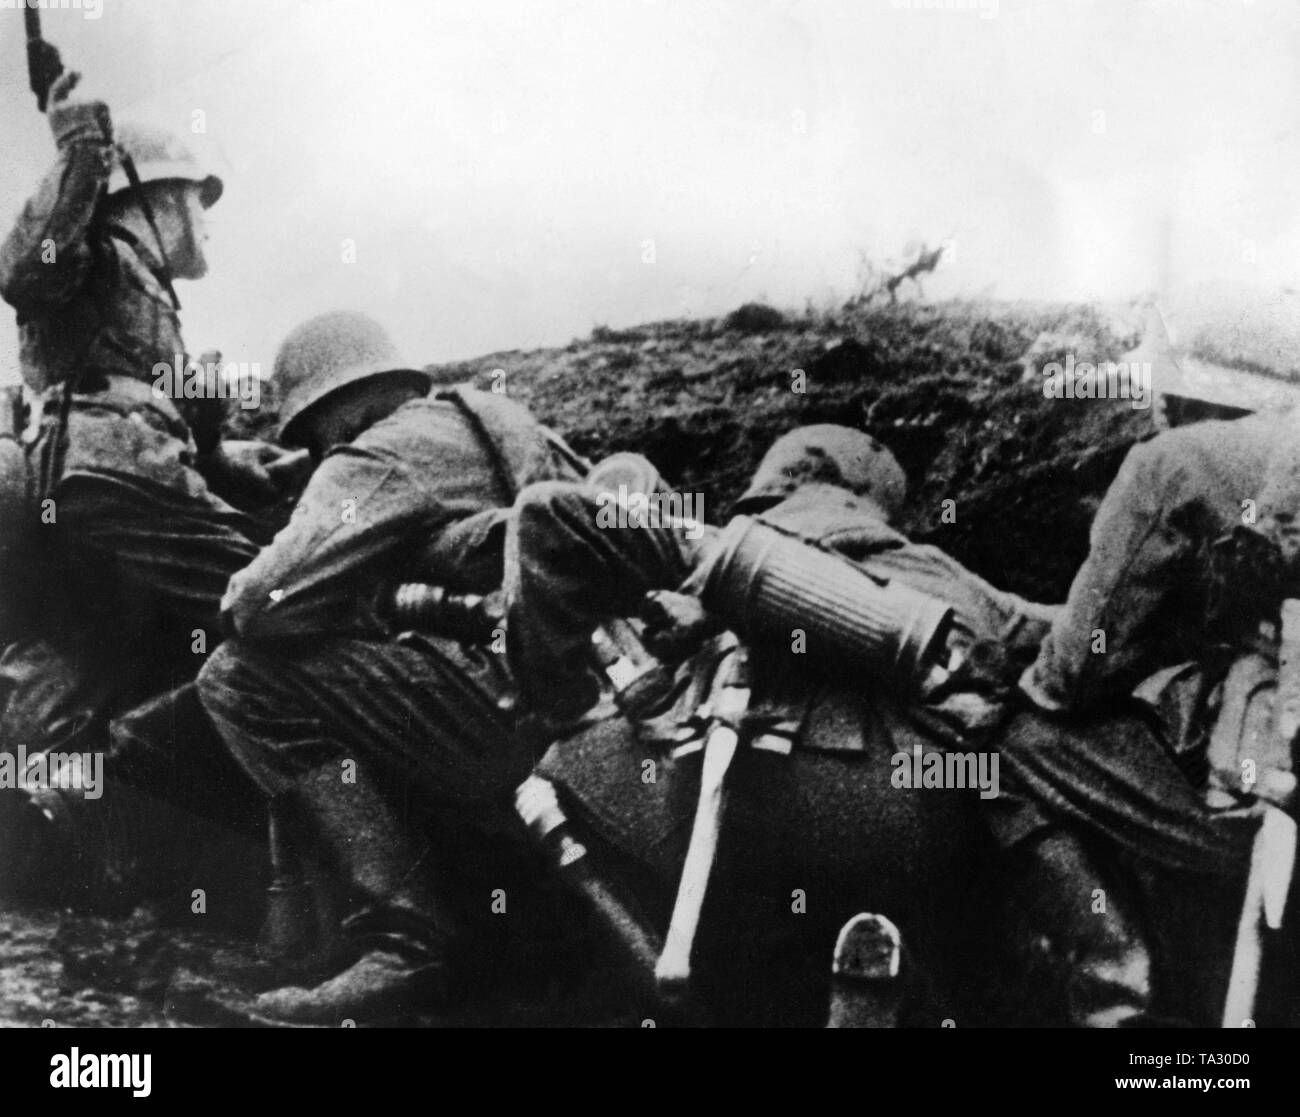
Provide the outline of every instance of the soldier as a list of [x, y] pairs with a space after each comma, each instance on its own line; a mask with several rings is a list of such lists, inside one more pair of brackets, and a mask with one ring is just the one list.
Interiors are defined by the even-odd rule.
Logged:
[[1151, 363], [1153, 382], [1173, 427], [1131, 450], [1093, 520], [1090, 553], [1071, 584], [1068, 599], [1021, 685], [1037, 706], [1053, 712], [1080, 713], [1120, 700], [1157, 670], [1196, 660], [1219, 678], [1240, 649], [1254, 639], [1260, 618], [1276, 617], [1283, 580], [1294, 582], [1300, 545], [1300, 421], [1293, 407], [1300, 401], [1300, 296], [1282, 293], [1268, 300], [1234, 291], [1194, 289], [1170, 306], [1168, 318], [1154, 311], [1140, 347], [1126, 359]]
[[[1295, 747], [1278, 706], [1280, 641], [1298, 636], [1283, 626], [1283, 601], [1300, 595], [1300, 368], [1300, 296], [1208, 284], [1182, 292], [1152, 311], [1141, 345], [1126, 360], [1148, 362], [1167, 428], [1129, 453], [1094, 517], [1088, 554], [1020, 687], [1033, 704], [1050, 715], [1062, 738], [1077, 737], [1104, 710], [1139, 711], [1160, 731], [1150, 750], [1118, 753], [1102, 764], [1095, 749], [1021, 740], [1021, 777], [1041, 802], [1135, 851], [1166, 843], [1189, 815], [1166, 799], [1152, 769], [1174, 759], [1214, 810], [1215, 828], [1238, 841], [1253, 836], [1252, 885], [1291, 860], [1293, 843], [1267, 823], [1270, 814], [1295, 813]], [[1204, 888], [1167, 878], [1147, 881], [1158, 932], [1168, 937], [1239, 901], [1240, 857], [1234, 876], [1207, 904]], [[1248, 885], [1225, 1012], [1229, 1027], [1256, 1013], [1243, 1001], [1253, 999], [1253, 887]], [[1175, 952], [1184, 972], [1176, 985], [1191, 986], [1222, 965], [1222, 953], [1198, 957], [1184, 938]], [[1207, 938], [1225, 938], [1231, 928], [1210, 924]]]
[[[204, 170], [175, 138], [159, 131], [126, 125], [115, 130], [105, 104], [72, 97], [80, 75], [70, 71], [54, 83], [48, 115], [59, 158], [0, 249], [0, 292], [19, 314], [22, 375], [35, 404], [27, 439], [41, 523], [35, 532], [51, 561], [42, 608], [44, 634], [59, 651], [97, 676], [113, 675], [117, 709], [193, 675], [203, 656], [196, 643], [216, 642], [219, 599], [230, 576], [257, 553], [251, 520], [212, 494], [205, 478], [254, 477], [270, 493], [273, 487], [260, 463], [234, 460], [220, 445], [221, 401], [174, 399], [155, 389], [158, 368], [187, 362], [177, 312], [169, 293], [171, 278], [197, 279], [206, 273], [204, 211], [221, 197], [222, 181]], [[138, 167], [143, 193], [130, 189], [114, 140]]]
[[30, 534], [30, 480], [24, 455], [15, 438], [7, 432], [0, 431], [0, 647], [6, 647], [21, 637], [26, 627], [25, 611], [30, 602], [30, 589], [34, 582], [31, 558], [26, 549]]
[[[1013, 714], [1016, 677], [1037, 650], [1054, 612], [993, 588], [935, 547], [915, 545], [891, 527], [906, 492], [905, 476], [891, 454], [866, 434], [841, 427], [818, 426], [798, 429], [774, 443], [735, 510], [849, 558], [876, 579], [895, 580], [954, 606], [955, 620], [948, 647], [961, 661], [949, 677], [906, 704], [883, 692], [873, 697], [871, 723], [862, 727], [866, 750], [889, 756], [890, 723], [921, 724], [938, 741], [998, 747], [1010, 770], [999, 795], [985, 805], [986, 817], [1006, 851], [1005, 866], [1028, 922], [1068, 961], [1070, 1018], [1079, 1025], [1110, 1026], [1147, 1021], [1152, 997], [1149, 955], [1140, 920], [1115, 878], [1116, 867], [1081, 839], [1077, 817], [1038, 796], [1044, 781], [1023, 781], [1019, 756], [1058, 748], [1087, 757], [1103, 774], [1113, 757], [1124, 774], [1141, 765], [1146, 778], [1135, 788], [1117, 778], [1105, 786], [1126, 806], [1124, 837], [1160, 864], [1206, 873], [1225, 873], [1238, 851], [1212, 830], [1191, 787], [1136, 720], [1093, 721], [1086, 730], [1069, 731], [1033, 714]], [[640, 527], [602, 528], [599, 513], [607, 497], [589, 486], [552, 483], [525, 489], [518, 501], [509, 542], [507, 590], [510, 656], [529, 713], [561, 735], [564, 720], [593, 696], [578, 649], [603, 616], [634, 612], [647, 590], [675, 588], [705, 564], [713, 543], [690, 540], [683, 523], [642, 523]], [[773, 646], [753, 648], [755, 693], [785, 695], [793, 708], [806, 709], [808, 678], [790, 670], [792, 659]], [[1153, 848], [1142, 848], [1151, 817], [1165, 823]], [[1089, 905], [1098, 888], [1110, 899], [1103, 912]]]
[[222, 607], [230, 638], [209, 661], [198, 679], [202, 700], [229, 748], [271, 799], [297, 811], [339, 867], [353, 901], [342, 928], [347, 967], [314, 989], [290, 987], [261, 995], [254, 1008], [265, 1017], [304, 1025], [380, 1019], [435, 1001], [449, 978], [448, 956], [456, 927], [446, 883], [453, 843], [491, 831], [516, 832], [508, 797], [533, 760], [514, 740], [513, 686], [502, 655], [446, 637], [408, 633], [398, 641], [381, 604], [396, 582], [430, 581], [461, 593], [486, 593], [500, 585], [506, 520], [518, 488], [538, 480], [581, 476], [583, 463], [523, 408], [499, 395], [462, 387], [429, 395], [431, 376], [404, 363], [380, 325], [360, 313], [329, 313], [291, 332], [276, 357], [275, 376], [284, 393], [283, 442], [307, 447], [320, 463], [289, 524], [248, 568], [233, 577]]
[[[58, 148], [58, 159], [0, 248], [0, 293], [18, 311], [22, 375], [33, 410], [24, 438], [33, 487], [25, 519], [30, 562], [39, 563], [24, 632], [0, 659], [0, 746], [52, 751], [106, 751], [114, 808], [101, 810], [72, 791], [40, 790], [15, 814], [7, 848], [35, 848], [50, 840], [62, 851], [62, 882], [84, 857], [85, 886], [105, 883], [106, 829], [135, 835], [121, 852], [163, 848], [122, 819], [152, 814], [143, 800], [135, 813], [124, 782], [157, 797], [193, 800], [212, 817], [231, 818], [260, 803], [213, 736], [193, 697], [192, 678], [219, 637], [219, 601], [231, 575], [250, 561], [267, 532], [214, 493], [214, 489], [268, 501], [279, 493], [267, 467], [280, 453], [265, 444], [244, 444], [240, 454], [219, 439], [228, 388], [195, 400], [171, 372], [188, 366], [171, 279], [198, 279], [206, 273], [204, 215], [224, 188], [175, 137], [154, 129], [114, 124], [104, 103], [73, 97], [80, 75], [69, 71], [50, 90], [49, 122]], [[137, 718], [122, 715], [166, 692]], [[139, 189], [127, 179], [127, 157], [138, 172]]]

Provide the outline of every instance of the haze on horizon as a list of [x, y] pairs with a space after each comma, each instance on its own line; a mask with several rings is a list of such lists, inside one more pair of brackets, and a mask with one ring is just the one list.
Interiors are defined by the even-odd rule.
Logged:
[[[45, 34], [85, 76], [81, 93], [106, 98], [118, 119], [139, 118], [176, 129], [224, 175], [227, 194], [212, 212], [209, 278], [180, 286], [188, 344], [270, 369], [278, 340], [302, 319], [329, 308], [362, 308], [383, 320], [415, 363], [565, 342], [593, 327], [724, 312], [750, 299], [788, 306], [837, 302], [855, 291], [863, 255], [883, 263], [922, 241], [956, 247], [925, 289], [929, 298], [966, 294], [1011, 298], [1116, 299], [1204, 279], [1241, 280], [1269, 287], [1300, 285], [1300, 206], [1293, 177], [1300, 162], [1300, 6], [1289, 0], [989, 0], [941, 9], [895, 0], [397, 0], [382, 5], [355, 0], [103, 0], [99, 19], [75, 9], [44, 11]], [[53, 157], [53, 142], [28, 90], [19, 11], [0, 9], [0, 218], [8, 225]], [[16, 333], [9, 313], [0, 316], [0, 383], [17, 379]]]

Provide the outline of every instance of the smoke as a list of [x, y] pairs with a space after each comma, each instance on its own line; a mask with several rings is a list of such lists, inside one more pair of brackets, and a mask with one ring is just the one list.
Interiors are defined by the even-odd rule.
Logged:
[[[1290, 174], [1300, 163], [1299, 8], [1284, 1], [900, 4], [887, 0], [729, 0], [704, 6], [659, 0], [498, 0], [298, 3], [105, 0], [95, 21], [72, 9], [43, 12], [47, 35], [117, 113], [171, 126], [219, 164], [228, 192], [212, 213], [211, 276], [182, 288], [189, 345], [270, 367], [278, 340], [302, 318], [335, 307], [365, 309], [389, 323], [415, 361], [566, 341], [596, 325], [726, 311], [750, 299], [792, 305], [841, 299], [854, 292], [863, 253], [883, 264], [922, 243], [950, 245], [926, 294], [1109, 299], [1203, 278], [1243, 279], [1266, 286], [1297, 282], [1300, 220]], [[0, 215], [15, 215], [53, 153], [27, 90], [18, 13], [0, 21], [0, 106], [9, 157], [0, 168]], [[9, 321], [0, 337], [0, 377], [14, 374], [16, 343]]]

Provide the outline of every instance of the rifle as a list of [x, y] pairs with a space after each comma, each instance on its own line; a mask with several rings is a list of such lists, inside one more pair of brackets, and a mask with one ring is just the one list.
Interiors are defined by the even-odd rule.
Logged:
[[[51, 88], [64, 72], [63, 63], [57, 47], [43, 39], [39, 9], [25, 5], [24, 13], [30, 88], [36, 97], [39, 112], [46, 113]], [[157, 246], [162, 264], [159, 277], [175, 310], [181, 310], [181, 304], [173, 286], [172, 271], [152, 207], [144, 190], [132, 157], [121, 145], [114, 145], [135, 201], [148, 224]]]

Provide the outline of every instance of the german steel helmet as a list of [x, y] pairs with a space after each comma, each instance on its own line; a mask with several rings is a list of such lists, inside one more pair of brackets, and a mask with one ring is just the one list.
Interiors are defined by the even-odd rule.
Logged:
[[339, 311], [320, 315], [304, 323], [291, 332], [282, 343], [275, 359], [273, 374], [275, 384], [283, 399], [280, 417], [280, 440], [293, 444], [297, 422], [307, 410], [328, 395], [348, 385], [376, 375], [398, 372], [408, 374], [415, 372], [428, 378], [428, 374], [412, 368], [406, 363], [382, 326], [369, 316], [359, 312]]
[[587, 483], [602, 492], [617, 493], [621, 485], [628, 494], [636, 493], [648, 496], [653, 493], [667, 492], [669, 487], [656, 467], [643, 455], [633, 452], [617, 452], [602, 459], [593, 466], [587, 477]]
[[1158, 301], [1150, 310], [1141, 343], [1122, 358], [1127, 362], [1150, 363], [1151, 388], [1157, 394], [1190, 399], [1250, 411], [1280, 409], [1300, 403], [1300, 294], [1286, 289], [1271, 291], [1242, 284], [1217, 282], [1186, 288]]
[[[149, 126], [125, 122], [115, 127], [115, 137], [118, 144], [133, 160], [142, 184], [165, 181], [187, 181], [199, 184], [202, 205], [209, 209], [220, 197], [225, 186], [219, 177], [206, 171], [189, 149], [172, 133]], [[115, 158], [108, 185], [109, 195], [128, 189], [129, 183], [120, 159]]]
[[735, 512], [742, 512], [760, 502], [767, 503], [783, 499], [805, 484], [817, 482], [839, 486], [870, 500], [880, 508], [887, 520], [893, 520], [901, 510], [906, 493], [907, 484], [904, 472], [892, 453], [873, 437], [861, 431], [834, 424], [819, 424], [797, 428], [778, 439], [762, 458], [748, 488], [736, 503]]

